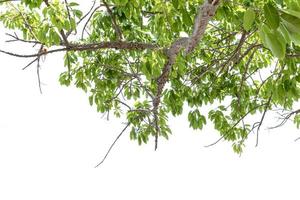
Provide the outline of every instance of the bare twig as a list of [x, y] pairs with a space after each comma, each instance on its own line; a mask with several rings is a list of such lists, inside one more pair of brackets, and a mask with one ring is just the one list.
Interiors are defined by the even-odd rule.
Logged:
[[94, 9], [85, 23], [83, 28], [82, 31], [81, 39], [83, 39], [84, 35], [84, 33], [89, 22], [94, 14], [100, 7], [99, 5], [98, 7], [97, 7]]
[[118, 141], [121, 136], [127, 129], [130, 125], [130, 123], [127, 123], [127, 124], [116, 138], [109, 148], [107, 152], [101, 161], [102, 162], [100, 162], [94, 167], [96, 168], [100, 166], [106, 159], [112, 149], [117, 141]]
[[41, 44], [40, 42], [32, 40], [25, 40], [18, 37], [16, 33], [14, 33], [14, 35], [7, 33], [6, 34], [6, 35], [11, 37], [14, 39], [4, 41], [8, 43], [11, 42], [16, 42], [18, 41], [26, 43]]
[[271, 94], [265, 106], [263, 114], [260, 121], [259, 122], [257, 128], [257, 129], [256, 146], [255, 144], [256, 148], [258, 146], [259, 138], [259, 131], [262, 125], [265, 118], [265, 116], [268, 110], [268, 108], [270, 105], [272, 98], [272, 94]]
[[77, 25], [81, 23], [92, 11], [94, 8], [96, 4], [96, 0], [93, 0], [93, 3], [90, 9], [77, 23]]
[[288, 113], [282, 114], [282, 118], [283, 117], [281, 122], [277, 125], [273, 127], [269, 127], [269, 129], [274, 129], [282, 126], [292, 117], [290, 116], [296, 115], [300, 113], [300, 109], [293, 111]]
[[31, 65], [39, 59], [37, 58], [36, 58], [33, 60], [28, 64], [24, 67], [21, 69], [24, 70], [30, 66]]

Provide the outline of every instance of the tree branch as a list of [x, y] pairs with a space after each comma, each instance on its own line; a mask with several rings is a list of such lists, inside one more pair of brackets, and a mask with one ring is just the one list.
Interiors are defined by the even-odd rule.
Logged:
[[206, 0], [204, 4], [200, 8], [194, 23], [194, 31], [192, 35], [188, 38], [180, 38], [171, 44], [170, 48], [166, 50], [166, 54], [168, 58], [164, 67], [161, 74], [157, 80], [157, 89], [156, 94], [153, 100], [153, 106], [154, 122], [156, 131], [155, 138], [155, 151], [157, 148], [158, 138], [160, 130], [158, 122], [158, 110], [161, 99], [161, 96], [164, 89], [165, 85], [168, 80], [172, 67], [175, 62], [176, 58], [179, 53], [181, 49], [185, 48], [185, 55], [191, 53], [199, 42], [202, 37], [203, 36], [209, 21], [214, 14], [220, 2], [219, 0]]
[[219, 0], [206, 0], [204, 4], [199, 8], [197, 16], [195, 19], [194, 26], [193, 34], [192, 35], [189, 39], [189, 41], [185, 51], [186, 54], [192, 52], [197, 45], [201, 39], [206, 29], [208, 23], [212, 16], [213, 17], [214, 16], [217, 8], [220, 2]]
[[121, 136], [127, 129], [130, 125], [130, 123], [127, 123], [127, 124], [116, 138], [112, 144], [111, 145], [107, 152], [101, 161], [102, 162], [100, 162], [94, 167], [96, 168], [100, 166], [106, 159], [110, 152], [114, 146], [115, 144]]
[[82, 44], [70, 43], [69, 46], [51, 50], [45, 52], [41, 52], [33, 54], [19, 54], [2, 50], [0, 50], [0, 52], [11, 56], [23, 58], [29, 58], [58, 52], [69, 51], [90, 51], [102, 49], [107, 49], [128, 50], [132, 50], [130, 51], [137, 50], [144, 50], [148, 49], [152, 50], [161, 48], [157, 45], [155, 44], [136, 42], [115, 41], [110, 41], [112, 42], [103, 42], [86, 44]]

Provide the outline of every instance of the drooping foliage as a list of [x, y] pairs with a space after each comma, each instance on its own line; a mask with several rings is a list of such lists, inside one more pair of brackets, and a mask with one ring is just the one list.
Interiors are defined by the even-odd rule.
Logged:
[[[208, 120], [212, 121], [221, 138], [232, 143], [234, 151], [240, 153], [249, 133], [254, 130], [258, 132], [268, 111], [277, 108], [284, 110], [291, 110], [300, 97], [300, 70], [299, 66], [300, 52], [300, 2], [296, 0], [213, 0], [117, 0], [73, 2], [63, 1], [21, 0], [23, 1], [2, 1], [0, 20], [6, 28], [17, 33], [11, 36], [13, 40], [33, 43], [41, 48], [37, 53], [23, 55], [1, 50], [1, 52], [20, 57], [32, 58], [39, 68], [40, 57], [50, 53], [65, 52], [64, 61], [67, 70], [61, 74], [59, 80], [62, 85], [74, 85], [88, 93], [90, 104], [95, 106], [99, 113], [112, 113], [118, 117], [125, 116], [130, 126], [130, 139], [146, 144], [152, 135], [157, 140], [158, 136], [169, 138], [171, 131], [168, 125], [168, 115], [177, 116], [183, 114], [183, 108], [189, 108], [188, 120], [192, 129], [202, 129]], [[300, 125], [299, 110], [287, 112], [281, 124], [294, 115], [295, 124]], [[92, 4], [90, 10], [85, 15], [82, 9], [83, 4]], [[248, 121], [249, 115], [260, 114], [257, 122]], [[214, 104], [208, 113], [204, 113], [200, 108]], [[188, 49], [195, 40], [196, 47]]]

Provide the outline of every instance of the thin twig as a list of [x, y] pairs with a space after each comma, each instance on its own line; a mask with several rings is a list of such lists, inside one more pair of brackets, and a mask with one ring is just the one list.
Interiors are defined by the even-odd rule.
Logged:
[[101, 161], [102, 162], [100, 162], [94, 167], [96, 168], [100, 166], [106, 159], [110, 152], [114, 146], [115, 144], [121, 136], [126, 130], [130, 125], [130, 123], [127, 123], [127, 124], [123, 129], [120, 134], [119, 134], [111, 145], [104, 157]]
[[261, 119], [258, 124], [257, 130], [256, 145], [255, 144], [256, 148], [258, 146], [259, 138], [259, 131], [262, 125], [265, 118], [265, 116], [268, 110], [268, 108], [270, 105], [272, 98], [272, 94], [271, 94], [265, 106], [265, 108], [262, 116]]
[[89, 22], [94, 14], [100, 7], [101, 6], [99, 6], [95, 8], [92, 12], [84, 25], [83, 30], [82, 28], [82, 32], [81, 39], [83, 39], [84, 35], [84, 33]]
[[94, 0], [92, 5], [90, 9], [77, 23], [77, 25], [81, 23], [92, 11], [96, 3], [96, 0]]
[[37, 58], [36, 58], [33, 60], [28, 64], [24, 67], [21, 69], [24, 70], [30, 66], [31, 65], [39, 59]]

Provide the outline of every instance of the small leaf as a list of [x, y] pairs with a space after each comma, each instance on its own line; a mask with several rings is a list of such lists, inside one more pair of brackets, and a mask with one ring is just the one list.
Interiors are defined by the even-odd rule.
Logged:
[[94, 96], [92, 95], [90, 96], [89, 97], [89, 103], [91, 107], [93, 104]]
[[249, 31], [250, 30], [253, 23], [255, 19], [255, 13], [252, 9], [248, 9], [244, 14], [243, 26], [246, 31]]
[[182, 9], [182, 17], [183, 23], [187, 26], [188, 26], [192, 25], [192, 21], [188, 12], [184, 9]]

